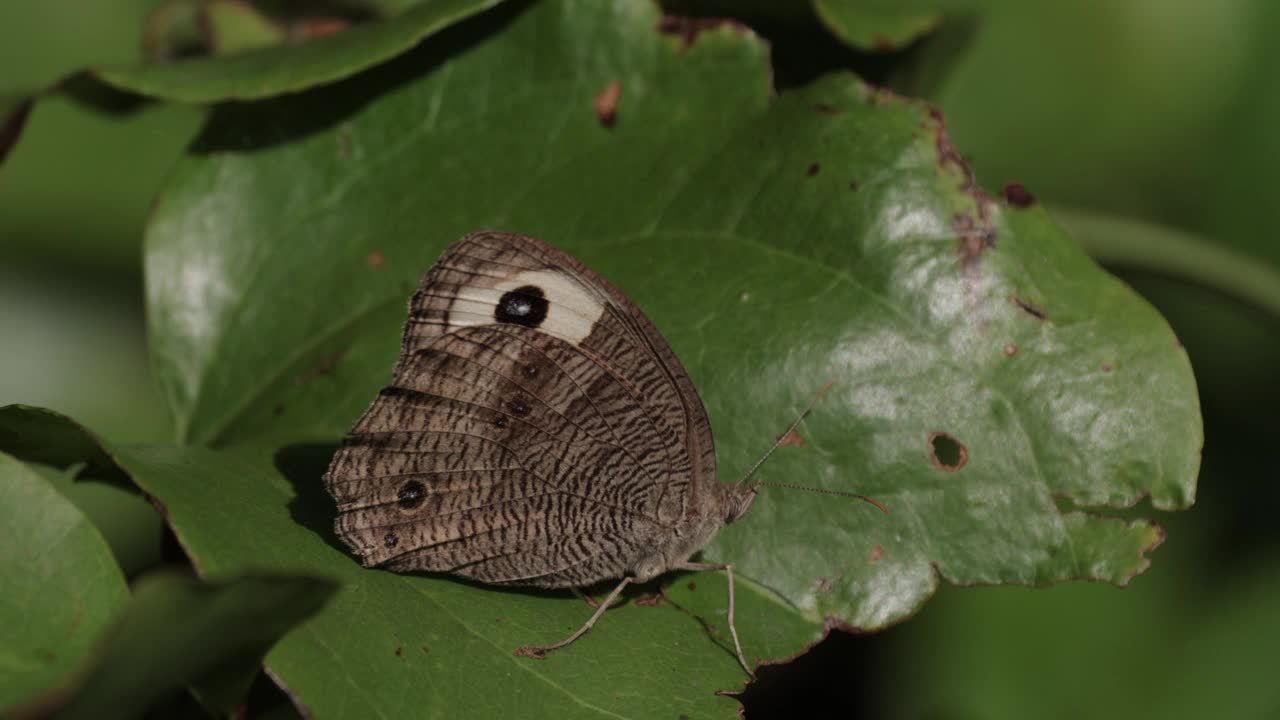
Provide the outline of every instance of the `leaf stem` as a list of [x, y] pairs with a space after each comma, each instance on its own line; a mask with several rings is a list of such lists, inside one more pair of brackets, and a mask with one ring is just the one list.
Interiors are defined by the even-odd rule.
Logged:
[[1196, 234], [1161, 226], [1099, 213], [1055, 207], [1052, 215], [1076, 241], [1097, 261], [1110, 267], [1125, 267], [1163, 274], [1210, 288], [1262, 309], [1280, 319], [1280, 273], [1264, 260], [1248, 256]]

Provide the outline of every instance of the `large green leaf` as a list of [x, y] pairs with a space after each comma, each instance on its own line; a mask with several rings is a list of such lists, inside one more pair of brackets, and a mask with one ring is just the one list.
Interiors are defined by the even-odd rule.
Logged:
[[[735, 561], [762, 617], [836, 621], [871, 629], [903, 618], [928, 598], [940, 576], [956, 583], [1041, 583], [1083, 577], [1123, 584], [1144, 567], [1161, 531], [1147, 520], [1125, 522], [1082, 511], [1150, 499], [1156, 509], [1184, 507], [1192, 502], [1201, 436], [1194, 382], [1185, 356], [1157, 313], [1086, 258], [1024, 193], [999, 203], [976, 190], [937, 117], [926, 108], [837, 75], [773, 99], [768, 92], [767, 47], [731, 27], [704, 31], [692, 42], [655, 33], [659, 18], [649, 3], [547, 3], [498, 9], [467, 43], [424, 48], [350, 81], [292, 98], [221, 108], [159, 200], [147, 242], [148, 299], [155, 365], [185, 441], [280, 446], [312, 439], [324, 443], [302, 470], [284, 472], [266, 449], [146, 451], [125, 461], [141, 485], [164, 501], [175, 529], [199, 562], [227, 568], [272, 561], [345, 565], [365, 590], [331, 610], [378, 640], [343, 647], [366, 661], [344, 676], [363, 689], [388, 682], [386, 639], [416, 618], [425, 632], [459, 641], [449, 661], [465, 676], [517, 678], [548, 693], [562, 709], [581, 702], [616, 709], [603, 688], [621, 686], [599, 659], [629, 656], [627, 676], [640, 676], [682, 631], [643, 627], [644, 608], [623, 608], [580, 647], [530, 667], [505, 656], [510, 646], [569, 630], [583, 609], [574, 601], [359, 570], [326, 540], [329, 505], [316, 489], [328, 450], [389, 377], [408, 294], [443, 247], [472, 229], [494, 227], [534, 234], [575, 254], [617, 283], [651, 316], [686, 363], [709, 408], [726, 479], [739, 475], [826, 379], [838, 381], [801, 430], [807, 444], [784, 448], [765, 469], [766, 478], [868, 493], [890, 506], [888, 518], [858, 504], [772, 490], [707, 549], [707, 557]], [[740, 618], [749, 653], [777, 658], [798, 650], [818, 629], [770, 635]], [[313, 665], [275, 655], [286, 683], [338, 703]], [[732, 659], [718, 650], [697, 681], [721, 687], [733, 677]], [[425, 705], [459, 699], [445, 683], [402, 691]], [[611, 123], [596, 116], [595, 98], [617, 82], [623, 90]], [[690, 598], [678, 583], [670, 594], [680, 604], [707, 596], [708, 577]], [[498, 617], [520, 618], [519, 633], [493, 629]], [[369, 692], [363, 703], [400, 702]]]
[[[320, 609], [337, 589], [330, 581], [308, 577], [282, 576], [245, 577], [205, 583], [177, 573], [162, 572], [144, 577], [136, 586], [133, 600], [101, 640], [94, 659], [73, 685], [42, 699], [35, 707], [67, 720], [78, 718], [135, 718], [161, 700], [195, 682], [204, 687], [248, 689], [241, 677], [241, 667], [253, 667], [282, 634]], [[236, 707], [234, 698], [228, 708]]]
[[[446, 716], [465, 706], [473, 716], [569, 717], [598, 716], [731, 717], [736, 703], [713, 692], [742, 685], [744, 678], [728, 647], [723, 621], [727, 588], [718, 573], [682, 580], [679, 606], [642, 607], [632, 603], [609, 612], [596, 628], [571, 649], [537, 662], [513, 654], [522, 645], [561, 639], [584, 621], [592, 609], [567, 593], [525, 593], [478, 587], [438, 577], [408, 576], [361, 568], [332, 535], [333, 506], [317, 480], [334, 448], [330, 445], [213, 451], [195, 448], [127, 450], [121, 458], [142, 487], [162, 501], [169, 521], [202, 573], [210, 576], [256, 569], [324, 574], [340, 580], [345, 587], [326, 611], [284, 640], [266, 657], [269, 672], [319, 717], [424, 714]], [[813, 640], [820, 630], [785, 610], [771, 596], [745, 583], [738, 590], [738, 624], [751, 655], [777, 657]], [[698, 618], [719, 626], [719, 635], [709, 638]]]
[[129, 596], [124, 578], [102, 536], [77, 508], [55, 490], [43, 476], [10, 455], [0, 452], [0, 527], [4, 528], [4, 547], [0, 554], [0, 622], [5, 628], [0, 649], [0, 709], [51, 688], [86, 656], [94, 639]]
[[501, 0], [423, 0], [415, 6], [392, 18], [351, 27], [341, 32], [296, 45], [272, 45], [224, 55], [127, 66], [103, 67], [93, 70], [94, 76], [120, 89], [179, 102], [206, 103], [232, 99], [253, 99], [293, 92], [340, 79], [390, 58], [412, 47], [423, 38], [499, 2]]

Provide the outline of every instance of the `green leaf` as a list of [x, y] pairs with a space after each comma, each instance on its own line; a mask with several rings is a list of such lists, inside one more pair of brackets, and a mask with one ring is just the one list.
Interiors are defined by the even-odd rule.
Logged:
[[162, 572], [146, 576], [137, 584], [133, 601], [103, 639], [95, 661], [75, 688], [44, 700], [42, 707], [56, 710], [58, 718], [137, 718], [156, 702], [192, 683], [225, 683], [237, 679], [239, 668], [258, 661], [281, 635], [322, 608], [337, 588], [331, 581], [311, 577], [281, 576], [242, 577], [215, 582], [202, 582], [180, 574]]
[[[569, 649], [539, 661], [516, 657], [513, 650], [525, 644], [558, 641], [586, 620], [592, 609], [568, 593], [524, 592], [475, 586], [436, 576], [404, 575], [361, 568], [332, 534], [334, 507], [318, 479], [333, 452], [333, 445], [295, 445], [277, 449], [246, 447], [220, 451], [198, 448], [111, 448], [142, 489], [157, 499], [177, 537], [202, 576], [218, 578], [253, 573], [289, 573], [335, 578], [344, 587], [314, 619], [284, 637], [265, 659], [270, 675], [317, 717], [395, 715], [414, 709], [468, 707], [476, 714], [518, 714], [529, 717], [654, 716], [735, 717], [736, 703], [713, 692], [741, 686], [745, 679], [734, 658], [725, 622], [727, 587], [722, 573], [699, 573], [669, 579], [668, 599], [651, 606], [629, 603], [609, 611], [594, 630]], [[748, 657], [785, 657], [816, 639], [822, 628], [802, 619], [772, 593], [748, 580], [738, 579], [736, 620]], [[476, 679], [503, 684], [503, 692], [484, 696]], [[65, 418], [61, 430], [70, 437], [85, 432]], [[629, 600], [657, 591], [651, 585], [626, 594]], [[206, 640], [186, 638], [187, 647], [205, 646]], [[120, 678], [106, 678], [98, 686], [110, 687]]]
[[[1123, 522], [1087, 512], [1149, 499], [1155, 509], [1185, 508], [1193, 500], [1202, 434], [1194, 378], [1172, 333], [1153, 308], [1093, 264], [1028, 197], [992, 200], [975, 187], [937, 116], [926, 108], [837, 75], [771, 98], [766, 46], [731, 26], [707, 30], [693, 40], [661, 35], [651, 5], [544, 2], [525, 9], [501, 8], [458, 55], [430, 41], [400, 62], [301, 96], [220, 109], [159, 200], [148, 237], [149, 318], [155, 365], [184, 441], [224, 445], [320, 442], [305, 470], [277, 472], [266, 449], [147, 451], [124, 462], [141, 485], [166, 503], [175, 529], [200, 562], [230, 568], [260, 562], [314, 563], [343, 564], [369, 589], [358, 597], [380, 631], [345, 646], [363, 689], [390, 682], [370, 664], [408, 642], [386, 641], [410, 626], [454, 642], [449, 661], [475, 673], [521, 680], [570, 706], [580, 701], [613, 709], [600, 659], [636, 657], [632, 676], [676, 651], [670, 667], [706, 661], [688, 677], [721, 688], [734, 678], [731, 657], [688, 647], [688, 631], [641, 626], [646, 608], [623, 607], [570, 651], [533, 666], [513, 663], [508, 648], [572, 630], [583, 609], [574, 601], [359, 570], [327, 541], [330, 508], [318, 480], [333, 444], [389, 377], [408, 295], [444, 246], [478, 227], [522, 231], [561, 246], [613, 280], [649, 314], [686, 364], [712, 415], [723, 479], [739, 477], [825, 381], [838, 380], [801, 429], [805, 445], [785, 447], [764, 469], [764, 478], [869, 494], [890, 507], [888, 518], [861, 504], [772, 489], [706, 550], [707, 558], [735, 561], [767, 631], [739, 618], [749, 653], [777, 659], [801, 650], [818, 626], [769, 638], [771, 622], [832, 619], [871, 630], [901, 619], [923, 604], [942, 577], [953, 583], [1046, 583], [1074, 577], [1128, 583], [1162, 535], [1150, 520]], [[304, 694], [338, 702], [331, 685], [305, 676], [313, 666], [280, 657], [279, 673]], [[601, 122], [592, 101], [615, 82], [623, 88], [613, 123]], [[409, 690], [425, 703], [460, 699], [444, 686]], [[692, 597], [720, 596], [715, 576], [698, 577]], [[245, 527], [291, 534], [248, 541]], [[693, 602], [676, 583], [669, 594], [676, 603]], [[519, 618], [519, 633], [492, 618]]]
[[215, 52], [220, 55], [241, 52], [280, 44], [288, 38], [284, 28], [274, 22], [252, 5], [240, 0], [211, 0], [205, 7], [209, 38]]
[[814, 10], [825, 26], [845, 43], [860, 50], [883, 52], [898, 49], [933, 31], [943, 19], [941, 13], [922, 4], [904, 3], [900, 0], [814, 0]]
[[114, 460], [104, 449], [98, 438], [87, 430], [72, 433], [66, 430], [71, 421], [65, 415], [48, 409], [23, 405], [8, 405], [0, 408], [0, 451], [8, 452], [26, 461], [64, 468], [79, 463], [85, 464], [87, 471], [101, 477], [116, 479], [123, 478]]
[[274, 45], [227, 55], [184, 59], [160, 63], [95, 68], [92, 72], [96, 77], [117, 88], [154, 97], [186, 103], [209, 103], [233, 99], [254, 99], [295, 92], [343, 78], [402, 53], [426, 37], [496, 4], [501, 0], [424, 0], [396, 17], [351, 27], [341, 32], [296, 45]]
[[100, 533], [74, 505], [57, 492], [44, 477], [8, 454], [0, 453], [0, 526], [5, 529], [4, 549], [0, 556], [0, 623], [5, 627], [4, 642], [0, 644], [0, 709], [49, 689], [86, 656], [93, 641], [117, 609], [123, 606], [129, 594], [122, 574]]

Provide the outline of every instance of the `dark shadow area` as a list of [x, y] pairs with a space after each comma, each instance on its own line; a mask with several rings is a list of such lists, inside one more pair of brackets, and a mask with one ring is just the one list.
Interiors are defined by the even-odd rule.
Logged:
[[72, 74], [58, 83], [55, 89], [60, 91], [81, 105], [98, 112], [115, 116], [128, 116], [141, 110], [155, 102], [151, 98], [118, 88], [103, 81], [91, 71], [87, 70]]
[[228, 102], [215, 107], [205, 128], [192, 144], [190, 151], [195, 154], [223, 152], [248, 152], [288, 143], [335, 127], [381, 96], [434, 71], [485, 42], [490, 36], [503, 30], [531, 5], [533, 0], [518, 0], [504, 3], [432, 35], [414, 48], [392, 59], [342, 80], [294, 94], [252, 102]]
[[886, 633], [859, 635], [838, 629], [831, 629], [827, 636], [806, 652], [783, 664], [763, 666], [757, 670], [757, 678], [737, 699], [742, 703], [746, 720], [766, 720], [774, 718], [836, 718], [877, 717], [882, 714], [879, 700], [884, 694], [883, 670], [891, 641], [885, 638]]
[[913, 90], [936, 87], [942, 79], [935, 77], [938, 56], [956, 56], [971, 40], [977, 27], [976, 18], [958, 14], [946, 15], [940, 27], [901, 47], [872, 52], [853, 49], [830, 32], [806, 3], [789, 6], [747, 0], [659, 0], [662, 8], [668, 14], [693, 18], [692, 38], [696, 41], [697, 27], [710, 27], [713, 19], [728, 17], [744, 24], [769, 43], [774, 86], [779, 92], [802, 86], [825, 74], [849, 70], [873, 85], [890, 86], [901, 92], [900, 83], [906, 83]]
[[0, 110], [0, 164], [2, 164], [8, 153], [17, 142], [28, 118], [33, 104], [33, 100], [27, 99]]
[[288, 504], [291, 517], [298, 524], [309, 529], [319, 536], [328, 544], [346, 555], [351, 553], [344, 543], [336, 537], [333, 529], [336, 510], [334, 502], [325, 489], [322, 478], [339, 443], [301, 443], [284, 446], [275, 453], [274, 463], [276, 468], [294, 488], [295, 496]]

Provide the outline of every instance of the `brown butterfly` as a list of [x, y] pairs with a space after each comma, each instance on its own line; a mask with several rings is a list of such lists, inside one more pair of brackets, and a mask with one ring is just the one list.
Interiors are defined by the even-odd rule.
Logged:
[[571, 643], [588, 630], [630, 582], [644, 583], [670, 570], [726, 570], [729, 582], [729, 626], [739, 663], [750, 674], [735, 628], [732, 565], [689, 561], [721, 527], [740, 518], [750, 507], [762, 483], [729, 485], [716, 481], [713, 437], [703, 404], [681, 363], [647, 317], [614, 286], [574, 258], [538, 240], [503, 232], [476, 232], [448, 248], [425, 277], [412, 302], [393, 379], [356, 423], [323, 478], [339, 509], [335, 530], [366, 566], [447, 573], [488, 584], [577, 589], [611, 579], [620, 580], [587, 622], [567, 639], [551, 645], [519, 647], [517, 654], [534, 658]]

